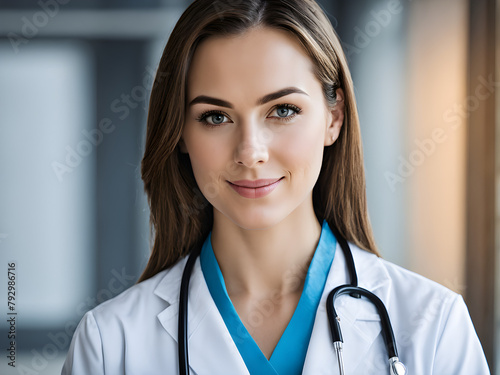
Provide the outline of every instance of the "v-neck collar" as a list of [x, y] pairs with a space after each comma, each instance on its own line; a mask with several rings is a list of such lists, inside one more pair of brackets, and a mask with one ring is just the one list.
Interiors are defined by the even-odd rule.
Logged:
[[327, 277], [335, 254], [336, 240], [327, 222], [323, 219], [321, 234], [307, 273], [302, 293], [294, 313], [269, 360], [264, 355], [240, 319], [228, 295], [223, 276], [212, 248], [210, 232], [203, 244], [200, 256], [200, 265], [210, 293], [238, 350], [251, 374], [268, 375], [301, 375], [318, 305], [321, 298]]

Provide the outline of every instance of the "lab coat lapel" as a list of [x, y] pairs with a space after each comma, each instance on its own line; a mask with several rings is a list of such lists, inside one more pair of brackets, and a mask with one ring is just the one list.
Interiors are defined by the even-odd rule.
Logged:
[[[335, 304], [336, 310], [339, 315], [341, 328], [344, 341], [343, 354], [346, 373], [353, 374], [363, 374], [361, 367], [368, 365], [377, 369], [384, 365], [385, 348], [381, 333], [380, 319], [374, 306], [364, 299], [356, 299], [347, 295], [338, 298]], [[331, 290], [340, 285], [350, 282], [348, 275], [344, 254], [339, 244], [337, 244], [335, 255], [318, 309], [303, 369], [303, 375], [312, 375], [338, 373], [338, 363], [336, 354], [333, 348], [326, 310], [326, 299]], [[373, 256], [349, 242], [353, 254], [360, 286], [375, 293], [388, 307], [391, 287], [391, 282], [384, 270]], [[377, 373], [388, 371], [386, 367]]]
[[[198, 374], [229, 374], [248, 374], [248, 371], [240, 354], [229, 333], [211, 296], [202, 273], [198, 257], [196, 261], [190, 281], [188, 303], [188, 336], [189, 362], [191, 370]], [[177, 343], [178, 335], [179, 289], [186, 259], [182, 260], [170, 270], [159, 284], [155, 290], [155, 294], [167, 301], [170, 305], [157, 315], [162, 326]]]

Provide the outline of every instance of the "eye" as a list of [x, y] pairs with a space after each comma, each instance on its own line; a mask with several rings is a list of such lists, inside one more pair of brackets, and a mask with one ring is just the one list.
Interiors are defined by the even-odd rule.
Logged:
[[[224, 118], [227, 118], [227, 115], [225, 113], [215, 110], [211, 110], [209, 111], [203, 112], [196, 120], [200, 122], [209, 127], [214, 127], [219, 126], [224, 123]], [[207, 119], [211, 119], [211, 122], [207, 121]]]
[[270, 116], [276, 118], [281, 121], [289, 121], [294, 118], [297, 114], [301, 113], [301, 109], [294, 105], [290, 104], [279, 104], [281, 105], [277, 105], [272, 112], [276, 112], [278, 116]]
[[[231, 121], [224, 121], [224, 119], [229, 120], [229, 116], [225, 113], [217, 110], [210, 110], [204, 112], [196, 118], [197, 121], [210, 128], [214, 128]], [[291, 104], [280, 104], [275, 107], [272, 112], [276, 112], [278, 116], [269, 116], [272, 118], [285, 122], [292, 120], [296, 115], [300, 114], [302, 110], [296, 106]]]

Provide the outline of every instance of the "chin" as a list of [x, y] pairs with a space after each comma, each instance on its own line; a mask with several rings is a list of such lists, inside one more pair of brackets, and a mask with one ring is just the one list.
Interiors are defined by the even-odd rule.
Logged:
[[276, 225], [282, 221], [287, 216], [278, 213], [276, 209], [272, 210], [265, 210], [259, 209], [252, 212], [244, 211], [236, 213], [232, 212], [223, 213], [229, 220], [239, 227], [248, 230], [262, 230], [270, 228]]

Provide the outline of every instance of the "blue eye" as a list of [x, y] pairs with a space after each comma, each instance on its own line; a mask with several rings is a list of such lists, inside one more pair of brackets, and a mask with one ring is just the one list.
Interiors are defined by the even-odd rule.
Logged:
[[[274, 109], [278, 112], [278, 120], [289, 121], [294, 117], [301, 112], [301, 109], [293, 105], [289, 104], [281, 104], [283, 105], [279, 105]], [[288, 113], [293, 112], [295, 113], [290, 114]]]
[[[216, 110], [211, 110], [204, 112], [195, 119], [202, 123], [206, 126], [210, 128], [218, 127], [225, 123], [224, 118], [229, 119], [229, 116], [223, 112]], [[301, 109], [294, 105], [290, 104], [281, 104], [277, 106], [272, 110], [277, 112], [278, 116], [270, 116], [270, 118], [273, 118], [283, 122], [287, 122], [293, 119], [297, 115], [301, 113]], [[211, 122], [207, 121], [209, 118]]]
[[[214, 127], [219, 126], [224, 123], [223, 121], [225, 117], [227, 117], [225, 113], [215, 110], [211, 110], [203, 113], [196, 119], [198, 121], [209, 127]], [[211, 118], [212, 122], [212, 123], [208, 122], [206, 118]]]
[[[289, 108], [285, 108], [283, 107], [278, 109], [278, 114], [280, 117], [285, 117], [289, 116], [287, 114], [290, 109]], [[282, 115], [283, 113], [283, 116]]]
[[217, 113], [216, 113], [209, 116], [207, 117], [211, 117], [213, 122], [215, 125], [219, 125], [219, 124], [223, 123], [224, 118], [225, 116], [221, 114]]

